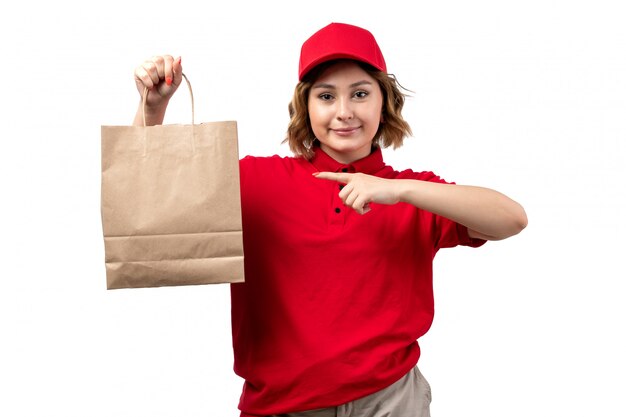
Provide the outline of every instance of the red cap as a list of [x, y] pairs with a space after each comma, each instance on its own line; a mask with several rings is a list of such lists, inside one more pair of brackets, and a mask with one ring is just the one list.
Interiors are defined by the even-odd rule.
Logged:
[[315, 33], [302, 44], [299, 66], [299, 81], [314, 67], [326, 61], [343, 58], [352, 59], [366, 63], [386, 73], [386, 64], [381, 51], [372, 33], [360, 27], [341, 23], [331, 23]]

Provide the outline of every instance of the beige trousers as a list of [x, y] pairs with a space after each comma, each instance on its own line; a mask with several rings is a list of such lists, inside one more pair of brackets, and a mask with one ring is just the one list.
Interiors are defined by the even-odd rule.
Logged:
[[430, 417], [431, 388], [429, 384], [416, 366], [408, 373], [398, 381], [386, 388], [373, 394], [336, 407], [300, 412], [276, 415], [269, 417]]

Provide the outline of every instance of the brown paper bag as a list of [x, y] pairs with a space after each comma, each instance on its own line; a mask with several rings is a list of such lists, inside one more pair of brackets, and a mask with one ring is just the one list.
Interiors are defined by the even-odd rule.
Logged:
[[[194, 124], [193, 92], [186, 77], [192, 101], [192, 125], [162, 125], [145, 127], [145, 114], [143, 126], [101, 126], [102, 159], [101, 184], [101, 209], [105, 250], [107, 289], [171, 286], [239, 282], [244, 280], [237, 130], [236, 121], [215, 122]], [[143, 104], [145, 109], [146, 89]]]

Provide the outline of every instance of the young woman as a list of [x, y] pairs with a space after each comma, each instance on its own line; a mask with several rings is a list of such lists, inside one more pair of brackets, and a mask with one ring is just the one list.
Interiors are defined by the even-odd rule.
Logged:
[[[492, 189], [446, 183], [431, 172], [397, 171], [383, 162], [382, 147], [399, 147], [411, 130], [401, 113], [405, 99], [394, 76], [388, 74], [383, 55], [373, 35], [364, 28], [334, 22], [312, 35], [301, 47], [299, 81], [289, 108], [291, 117], [287, 138], [294, 157], [244, 157], [240, 165], [246, 283], [231, 285], [233, 347], [236, 373], [245, 380], [239, 407], [243, 416], [349, 416], [371, 417], [394, 416], [429, 416], [430, 387], [417, 368], [420, 350], [417, 340], [428, 330], [433, 320], [432, 260], [439, 249], [461, 245], [478, 247], [488, 240], [501, 240], [521, 232], [528, 220], [521, 205]], [[146, 120], [149, 125], [162, 123], [168, 101], [182, 81], [181, 59], [163, 55], [148, 60], [134, 71], [139, 94], [148, 86]], [[139, 107], [134, 124], [144, 124]]]

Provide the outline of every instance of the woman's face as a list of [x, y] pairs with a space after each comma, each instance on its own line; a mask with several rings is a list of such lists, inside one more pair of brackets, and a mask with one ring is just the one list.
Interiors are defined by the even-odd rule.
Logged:
[[331, 66], [322, 73], [313, 84], [309, 93], [308, 102], [309, 119], [316, 138], [320, 141], [322, 149], [330, 156], [339, 162], [347, 164], [363, 158], [370, 154], [372, 141], [382, 120], [383, 94], [377, 81], [355, 63], [350, 61], [343, 61]]

